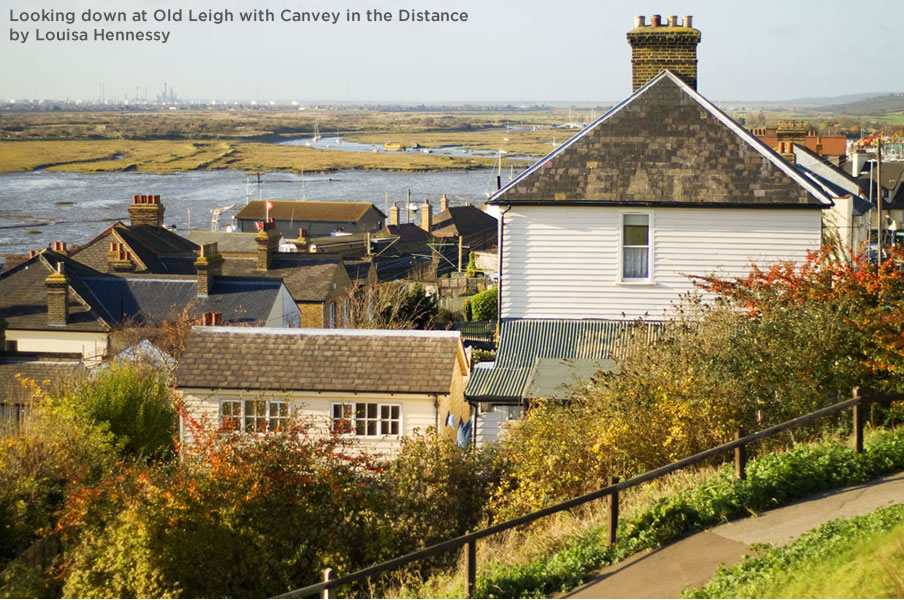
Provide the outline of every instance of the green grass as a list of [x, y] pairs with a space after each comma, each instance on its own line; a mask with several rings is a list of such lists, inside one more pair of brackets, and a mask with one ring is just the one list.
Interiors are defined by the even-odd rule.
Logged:
[[[885, 473], [904, 468], [904, 433], [903, 429], [875, 431], [870, 434], [864, 454], [856, 455], [847, 443], [835, 440], [798, 446], [782, 453], [762, 456], [748, 463], [747, 480], [734, 479], [733, 465], [728, 464], [715, 471], [703, 471], [706, 475], [685, 475], [680, 479], [683, 489], [671, 487], [657, 494], [642, 489], [634, 490], [635, 498], [625, 493], [625, 506], [615, 546], [607, 545], [607, 529], [602, 519], [591, 520], [589, 526], [551, 544], [544, 542], [548, 535], [543, 527], [555, 527], [555, 520], [500, 541], [486, 540], [480, 556], [475, 596], [489, 598], [541, 597], [571, 589], [588, 580], [594, 571], [645, 549], [653, 549], [675, 540], [687, 532], [777, 506], [820, 492], [869, 481]], [[461, 597], [464, 591], [462, 579], [449, 574], [432, 579], [423, 585], [396, 589], [394, 595], [417, 597]], [[520, 563], [505, 559], [534, 545], [549, 548], [542, 554]]]
[[831, 521], [806, 534], [787, 546], [772, 549], [733, 566], [720, 568], [715, 577], [703, 588], [687, 590], [682, 595], [686, 598], [876, 598], [902, 597], [904, 589], [901, 579], [904, 575], [904, 505], [900, 504], [852, 519]]

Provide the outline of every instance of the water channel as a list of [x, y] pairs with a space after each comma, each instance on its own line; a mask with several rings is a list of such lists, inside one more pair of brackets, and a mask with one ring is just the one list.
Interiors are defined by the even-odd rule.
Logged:
[[[409, 189], [412, 203], [420, 204], [428, 197], [437, 212], [440, 196], [446, 192], [452, 206], [471, 204], [479, 206], [495, 187], [495, 173], [491, 168], [465, 171], [409, 172], [350, 170], [329, 174], [301, 176], [289, 173], [269, 173], [261, 176], [261, 181], [237, 171], [195, 171], [164, 175], [141, 173], [78, 174], [41, 171], [0, 174], [0, 262], [5, 254], [17, 254], [45, 247], [52, 242], [85, 243], [115, 220], [128, 221], [128, 208], [133, 194], [159, 194], [166, 210], [165, 223], [182, 232], [192, 229], [210, 229], [212, 209], [233, 205], [218, 218], [221, 227], [231, 223], [232, 217], [251, 199], [342, 201], [364, 201], [373, 203], [384, 212], [394, 200], [403, 206]], [[503, 185], [519, 171], [515, 170], [502, 176]]]

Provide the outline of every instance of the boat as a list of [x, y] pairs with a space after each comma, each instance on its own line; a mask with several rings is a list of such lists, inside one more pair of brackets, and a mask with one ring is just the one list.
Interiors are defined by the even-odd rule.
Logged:
[[319, 131], [319, 127], [317, 123], [315, 123], [314, 126], [314, 131], [311, 142], [316, 142], [320, 140], [321, 136]]
[[406, 146], [401, 143], [397, 142], [386, 142], [383, 146], [385, 150], [394, 151], [402, 151], [406, 150]]

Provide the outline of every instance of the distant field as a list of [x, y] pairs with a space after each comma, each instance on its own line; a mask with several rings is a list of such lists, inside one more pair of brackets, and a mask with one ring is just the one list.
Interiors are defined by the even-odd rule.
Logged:
[[0, 142], [0, 173], [33, 170], [40, 168], [56, 171], [91, 173], [130, 171], [166, 173], [202, 169], [229, 169], [243, 171], [263, 171], [324, 172], [347, 169], [424, 170], [465, 169], [493, 165], [493, 159], [416, 154], [340, 152], [321, 151], [302, 146], [286, 146], [248, 142], [167, 141], [99, 140], [92, 141]]
[[0, 173], [41, 168], [88, 173], [130, 170], [162, 173], [197, 169], [274, 170], [321, 172], [345, 169], [424, 170], [464, 169], [492, 165], [495, 159], [415, 153], [375, 153], [320, 150], [301, 146], [279, 146], [271, 142], [313, 135], [315, 124], [322, 136], [341, 135], [347, 140], [380, 145], [390, 142], [433, 149], [448, 146], [542, 156], [576, 132], [549, 128], [570, 118], [568, 111], [464, 112], [453, 113], [350, 111], [301, 111], [293, 112], [247, 111], [222, 111], [97, 112], [79, 113], [42, 112], [0, 113]]
[[[492, 165], [493, 158], [451, 157], [428, 153], [360, 153], [273, 144], [282, 140], [311, 136], [316, 129], [324, 136], [341, 136], [347, 141], [378, 145], [390, 142], [432, 149], [453, 146], [492, 152], [502, 149], [507, 153], [541, 157], [580, 131], [561, 127], [570, 122], [586, 123], [604, 113], [605, 105], [590, 110], [547, 109], [500, 111], [382, 111], [359, 109], [278, 111], [264, 110], [170, 110], [131, 112], [0, 111], [0, 173], [41, 168], [89, 173], [130, 170], [161, 173], [201, 169], [218, 169], [322, 172], [347, 169], [424, 170], [463, 169]], [[773, 125], [780, 119], [804, 119], [821, 132], [854, 135], [874, 129], [878, 124], [894, 127], [904, 126], [904, 112], [850, 117], [788, 110], [780, 112], [745, 111], [731, 113], [748, 127]]]

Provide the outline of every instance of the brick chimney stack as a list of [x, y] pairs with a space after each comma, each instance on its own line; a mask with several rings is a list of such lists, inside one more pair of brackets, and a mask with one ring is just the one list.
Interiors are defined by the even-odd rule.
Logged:
[[399, 226], [399, 209], [396, 202], [394, 201], [391, 208], [389, 210], [389, 225]]
[[440, 203], [440, 212], [444, 212], [444, 211], [448, 210], [448, 201], [447, 197], [445, 193], [443, 193]]
[[126, 246], [121, 242], [110, 242], [107, 257], [108, 272], [130, 272], [135, 271], [136, 265], [130, 252], [126, 250]]
[[217, 242], [213, 242], [201, 245], [199, 258], [193, 263], [196, 269], [198, 280], [198, 297], [205, 297], [209, 294], [214, 284], [216, 277], [221, 275], [222, 269], [223, 257], [219, 254]]
[[683, 80], [693, 89], [697, 89], [697, 61], [696, 50], [701, 38], [700, 31], [692, 27], [692, 16], [684, 16], [680, 26], [678, 16], [668, 16], [668, 24], [662, 24], [660, 15], [652, 15], [650, 25], [646, 25], [644, 16], [635, 17], [635, 28], [627, 33], [627, 39], [632, 48], [632, 92], [637, 90], [664, 70], [668, 69]]
[[276, 227], [273, 218], [268, 222], [262, 223], [261, 231], [254, 237], [257, 245], [257, 270], [264, 271], [269, 270], [272, 255], [278, 250], [279, 246], [280, 232]]
[[58, 262], [56, 269], [45, 281], [47, 292], [48, 326], [65, 326], [68, 321], [69, 287], [69, 283], [65, 273], [65, 266], [63, 262]]
[[163, 226], [165, 208], [161, 203], [159, 195], [133, 195], [132, 199], [132, 203], [129, 208], [129, 214], [131, 226], [145, 225], [159, 228]]
[[421, 214], [420, 227], [427, 232], [430, 233], [432, 226], [432, 212], [430, 204], [428, 199], [424, 199], [424, 203], [421, 207]]

